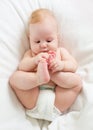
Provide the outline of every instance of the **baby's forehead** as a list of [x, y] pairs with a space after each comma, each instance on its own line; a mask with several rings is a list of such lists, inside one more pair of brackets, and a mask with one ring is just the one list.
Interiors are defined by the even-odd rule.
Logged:
[[52, 28], [52, 31], [54, 27], [54, 29], [58, 29], [58, 25], [56, 19], [50, 16], [49, 16], [47, 17], [46, 17], [38, 22], [32, 23], [30, 23], [30, 30], [33, 29], [38, 30], [36, 29], [41, 29], [39, 30], [50, 28], [50, 31]]
[[45, 20], [45, 21], [33, 24], [30, 24], [30, 32], [31, 34], [35, 34], [39, 35], [44, 33], [44, 34], [48, 35], [46, 34], [52, 34], [57, 32], [58, 31], [57, 28], [57, 24], [55, 22], [51, 21], [48, 19], [49, 20]]

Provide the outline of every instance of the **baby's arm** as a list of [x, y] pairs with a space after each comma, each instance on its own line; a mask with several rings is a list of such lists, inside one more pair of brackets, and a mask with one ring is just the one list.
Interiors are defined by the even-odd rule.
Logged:
[[62, 62], [61, 62], [63, 65], [64, 66], [62, 71], [67, 72], [76, 72], [78, 65], [76, 61], [72, 55], [64, 48], [60, 48], [60, 53]]
[[31, 50], [28, 50], [24, 55], [24, 56], [19, 65], [18, 70], [23, 71], [30, 72], [34, 70], [37, 66], [40, 61], [44, 60], [48, 61], [47, 60], [49, 56], [48, 53], [40, 53], [33, 57], [32, 58]]
[[32, 57], [31, 50], [28, 50], [24, 55], [24, 56], [20, 63], [19, 62], [18, 70], [23, 71], [24, 71], [28, 72], [33, 70], [37, 65], [35, 64], [34, 57]]
[[57, 72], [75, 72], [77, 68], [77, 62], [76, 61], [69, 53], [65, 48], [60, 48], [58, 49], [58, 53], [59, 53], [61, 58], [60, 59], [57, 55], [55, 59], [54, 57], [51, 61], [50, 59], [49, 68], [50, 69], [52, 73]]

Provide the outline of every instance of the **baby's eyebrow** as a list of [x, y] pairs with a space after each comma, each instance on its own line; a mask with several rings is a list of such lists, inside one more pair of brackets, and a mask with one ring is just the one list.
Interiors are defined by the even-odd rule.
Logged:
[[40, 38], [36, 38], [38, 37], [34, 38], [32, 38], [36, 41], [40, 40]]

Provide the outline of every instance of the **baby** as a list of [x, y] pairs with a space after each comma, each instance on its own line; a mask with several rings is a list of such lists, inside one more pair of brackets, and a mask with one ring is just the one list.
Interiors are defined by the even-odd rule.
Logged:
[[9, 81], [12, 88], [20, 101], [26, 109], [26, 113], [30, 118], [30, 116], [35, 118], [48, 120], [52, 121], [54, 119], [58, 116], [67, 111], [75, 101], [80, 92], [82, 88], [82, 81], [79, 75], [75, 73], [77, 69], [77, 63], [76, 61], [65, 48], [61, 47], [59, 47], [60, 36], [56, 19], [54, 15], [50, 10], [46, 9], [36, 9], [31, 15], [29, 23], [29, 33], [30, 49], [24, 54], [23, 58], [19, 64], [18, 69], [16, 72], [14, 72]]

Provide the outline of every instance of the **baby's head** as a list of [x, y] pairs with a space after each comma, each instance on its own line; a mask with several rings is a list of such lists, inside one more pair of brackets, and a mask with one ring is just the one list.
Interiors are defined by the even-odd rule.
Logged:
[[34, 11], [31, 15], [29, 22], [29, 30], [30, 46], [31, 48], [33, 53], [38, 54], [40, 52], [46, 52], [50, 50], [56, 50], [58, 46], [58, 38], [59, 34], [58, 31], [58, 27], [56, 19], [52, 11], [51, 11], [47, 9], [38, 9]]
[[44, 21], [46, 17], [47, 18], [52, 18], [55, 22], [56, 20], [56, 19], [53, 13], [53, 12], [48, 9], [41, 8], [39, 9], [38, 9], [33, 12], [32, 12], [29, 22], [29, 24], [33, 24]]

